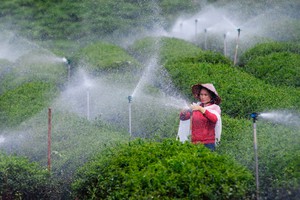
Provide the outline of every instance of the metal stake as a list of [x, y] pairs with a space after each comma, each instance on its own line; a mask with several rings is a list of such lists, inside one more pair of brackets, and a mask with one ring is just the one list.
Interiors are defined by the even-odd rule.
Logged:
[[51, 108], [48, 108], [48, 170], [50, 173], [51, 167], [51, 137], [52, 121], [52, 115]]
[[129, 106], [129, 129], [130, 139], [132, 137], [131, 122], [131, 108], [132, 96], [128, 96]]
[[253, 128], [254, 144], [254, 148], [255, 160], [255, 164], [256, 180], [256, 199], [259, 200], [259, 179], [258, 168], [258, 164], [257, 147], [257, 141], [256, 126], [256, 122], [258, 114], [256, 113], [252, 113], [251, 116], [253, 119]]
[[234, 65], [236, 65], [237, 61], [237, 56], [239, 41], [240, 33], [241, 29], [239, 28], [237, 29], [238, 33], [237, 42], [235, 52], [234, 61]]

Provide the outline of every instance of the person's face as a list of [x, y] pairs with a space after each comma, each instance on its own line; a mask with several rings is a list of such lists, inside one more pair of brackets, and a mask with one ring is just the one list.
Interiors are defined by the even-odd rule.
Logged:
[[201, 103], [208, 103], [210, 102], [212, 97], [211, 96], [208, 90], [203, 88], [202, 88], [200, 92], [199, 98]]

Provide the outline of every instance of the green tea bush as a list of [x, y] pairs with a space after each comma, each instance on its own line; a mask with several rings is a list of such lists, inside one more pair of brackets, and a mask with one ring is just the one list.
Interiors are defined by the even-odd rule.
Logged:
[[59, 195], [55, 193], [56, 187], [50, 176], [50, 173], [45, 169], [44, 169], [38, 164], [34, 162], [30, 162], [27, 158], [23, 157], [11, 156], [6, 155], [0, 152], [0, 199], [51, 199], [51, 197], [57, 198]]
[[149, 59], [154, 55], [156, 54], [159, 49], [160, 45], [161, 38], [157, 37], [147, 37], [137, 40], [135, 40], [133, 44], [128, 47], [127, 50], [130, 54], [141, 62], [142, 62]]
[[[289, 127], [284, 125], [274, 124], [260, 118], [257, 122], [258, 172], [259, 170], [260, 195], [262, 198], [273, 199], [297, 199], [296, 197], [299, 192], [300, 179], [299, 174], [300, 170], [299, 165], [299, 141], [298, 136], [300, 132], [296, 127]], [[222, 155], [226, 155], [231, 157], [244, 166], [245, 166], [255, 174], [255, 166], [253, 140], [253, 129], [252, 120], [248, 119], [235, 119], [223, 114], [222, 119], [222, 135], [221, 144], [217, 147], [217, 152]]]
[[[222, 99], [221, 105], [223, 112], [233, 117], [245, 117], [250, 113], [254, 111], [263, 111], [273, 109], [279, 109], [283, 108], [300, 110], [298, 102], [299, 100], [299, 91], [293, 88], [281, 88], [266, 84], [265, 82], [254, 77], [249, 74], [242, 71], [227, 64], [219, 63], [221, 64], [212, 64], [204, 60], [199, 57], [187, 57], [180, 60], [172, 61], [165, 64], [165, 66], [173, 80], [174, 85], [188, 97], [192, 101], [194, 100], [191, 93], [191, 86], [197, 83], [213, 83]], [[286, 99], [286, 93], [288, 92], [290, 98]]]
[[197, 55], [199, 52], [202, 52], [202, 50], [194, 44], [181, 39], [173, 38], [163, 37], [160, 42], [161, 43], [160, 50], [160, 55], [159, 53], [160, 59], [160, 63], [164, 64], [166, 62], [170, 60], [176, 60], [182, 58], [193, 56]]
[[277, 86], [281, 86], [281, 85], [285, 86], [300, 87], [300, 67], [298, 64], [300, 61], [300, 53], [298, 54], [287, 52], [281, 52], [277, 53], [271, 53], [267, 55], [255, 58], [249, 61], [242, 69], [260, 79], [265, 81], [267, 83]]
[[74, 196], [80, 199], [186, 199], [238, 199], [245, 198], [253, 188], [252, 186], [253, 176], [243, 167], [230, 158], [213, 153], [202, 145], [195, 145], [188, 143], [182, 143], [175, 140], [169, 139], [162, 142], [148, 142], [140, 140], [136, 140], [119, 146], [114, 148], [110, 148], [96, 157], [79, 170], [73, 184]]
[[157, 56], [161, 64], [168, 60], [172, 60], [182, 58], [188, 56], [192, 56], [198, 53], [199, 51], [202, 52], [200, 48], [193, 44], [184, 40], [176, 38], [162, 37], [145, 37], [145, 38], [137, 40], [130, 46], [128, 47], [128, 51], [135, 57], [140, 61], [144, 61], [151, 58], [151, 56]]
[[77, 53], [74, 57], [74, 65], [83, 65], [80, 67], [86, 67], [88, 71], [93, 72], [105, 72], [124, 71], [132, 69], [137, 69], [141, 67], [138, 62], [123, 49], [120, 47], [109, 43], [103, 42], [97, 42], [99, 43], [92, 44], [87, 46]]
[[291, 53], [300, 54], [300, 44], [296, 43], [284, 42], [269, 42], [267, 43], [261, 43], [256, 45], [241, 55], [240, 58], [239, 64], [241, 67], [247, 64], [249, 61], [254, 60], [258, 57], [262, 57], [266, 56], [270, 54], [277, 53], [289, 52]]
[[26, 83], [31, 82], [48, 82], [55, 85], [59, 87], [63, 87], [67, 80], [67, 67], [62, 61], [58, 61], [56, 57], [52, 57], [44, 53], [35, 52], [31, 51], [31, 52], [21, 57], [14, 63], [7, 67], [6, 66], [5, 75], [0, 80], [0, 91], [5, 92], [5, 91], [14, 89]]
[[49, 106], [51, 101], [56, 97], [58, 93], [58, 88], [54, 85], [49, 83], [39, 82], [31, 82], [22, 85], [12, 90], [7, 91], [0, 96], [0, 127], [10, 127], [18, 125], [22, 122], [28, 119], [40, 111], [45, 107]]

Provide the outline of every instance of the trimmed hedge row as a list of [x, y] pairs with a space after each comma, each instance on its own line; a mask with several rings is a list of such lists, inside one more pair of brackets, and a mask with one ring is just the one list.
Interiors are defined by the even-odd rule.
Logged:
[[78, 171], [77, 176], [73, 184], [74, 195], [80, 199], [160, 199], [240, 199], [246, 197], [252, 189], [253, 177], [249, 171], [230, 158], [225, 156], [221, 156], [215, 153], [211, 153], [207, 148], [202, 145], [194, 145], [190, 143], [182, 143], [175, 140], [169, 139], [162, 142], [148, 142], [140, 140], [136, 140], [120, 146], [116, 148], [110, 148], [98, 155], [91, 161], [87, 163]]
[[45, 169], [41, 168], [38, 164], [34, 162], [30, 162], [27, 158], [14, 156], [7, 156], [0, 152], [0, 199], [46, 199], [57, 198], [58, 196], [54, 197], [59, 193], [55, 193], [55, 185], [52, 181], [49, 172]]
[[79, 65], [83, 65], [80, 67], [86, 67], [88, 71], [93, 72], [109, 71], [111, 72], [120, 70], [125, 71], [134, 68], [138, 68], [140, 67], [139, 63], [124, 50], [120, 47], [109, 43], [103, 42], [100, 42], [87, 46], [78, 52], [74, 57], [74, 64], [78, 66]]
[[266, 82], [275, 86], [285, 86], [300, 87], [300, 68], [299, 64], [300, 60], [300, 44], [294, 43], [284, 43], [274, 42], [272, 43], [265, 43], [257, 45], [253, 48], [247, 51], [241, 58], [241, 69]]
[[[259, 180], [260, 186], [260, 197], [268, 199], [298, 199], [300, 181], [299, 154], [300, 150], [299, 141], [299, 136], [300, 132], [298, 127], [291, 127], [284, 124], [279, 124], [269, 123], [260, 118], [257, 122], [257, 136]], [[216, 151], [222, 155], [230, 156], [240, 163], [245, 166], [255, 174], [255, 165], [253, 145], [253, 126], [251, 120], [247, 119], [235, 119], [223, 114], [222, 121], [222, 142]]]
[[[221, 105], [223, 112], [233, 117], [245, 117], [250, 113], [254, 111], [264, 111], [272, 109], [293, 109], [300, 110], [298, 102], [300, 101], [300, 91], [292, 88], [276, 87], [266, 84], [265, 82], [253, 77], [249, 74], [242, 71], [227, 64], [213, 64], [206, 62], [198, 61], [200, 62], [193, 62], [199, 57], [194, 57], [190, 58], [185, 58], [181, 60], [171, 61], [167, 62], [165, 66], [172, 78], [174, 85], [193, 101], [194, 100], [191, 94], [191, 86], [196, 83], [203, 82], [201, 83], [209, 82], [214, 84], [223, 101]], [[289, 94], [289, 98], [286, 98], [287, 91]]]
[[40, 111], [44, 108], [50, 105], [51, 101], [56, 97], [58, 93], [57, 88], [55, 85], [49, 83], [39, 82], [29, 82], [31, 83], [26, 83], [18, 87], [13, 90], [6, 91], [5, 93], [0, 96], [0, 127], [12, 127], [19, 124], [24, 121], [28, 119]]
[[266, 56], [273, 53], [278, 53], [283, 52], [287, 53], [287, 52], [291, 53], [300, 54], [300, 44], [295, 43], [283, 42], [270, 42], [266, 43], [261, 43], [256, 45], [241, 55], [240, 58], [239, 65], [242, 66], [248, 63], [249, 61], [254, 60], [258, 57]]

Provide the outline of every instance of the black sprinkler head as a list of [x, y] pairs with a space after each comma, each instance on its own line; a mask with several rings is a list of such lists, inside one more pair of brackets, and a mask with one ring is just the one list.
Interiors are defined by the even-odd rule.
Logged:
[[132, 101], [132, 96], [128, 96], [128, 100], [130, 104]]

